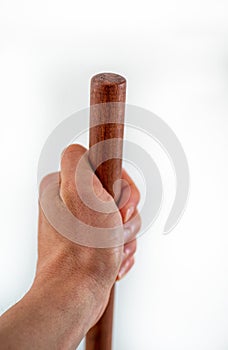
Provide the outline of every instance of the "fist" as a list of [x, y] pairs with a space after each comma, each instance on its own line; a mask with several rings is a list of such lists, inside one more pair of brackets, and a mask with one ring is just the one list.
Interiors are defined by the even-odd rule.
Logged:
[[[86, 149], [78, 145], [70, 145], [63, 153], [61, 161], [61, 172], [47, 175], [43, 180], [40, 186], [40, 200], [38, 248], [38, 258], [36, 280], [39, 276], [56, 274], [64, 284], [67, 279], [73, 285], [75, 280], [80, 277], [84, 284], [96, 297], [96, 309], [91, 325], [96, 322], [102, 314], [108, 302], [110, 291], [115, 281], [120, 279], [130, 270], [134, 263], [134, 256], [136, 249], [136, 241], [135, 237], [140, 228], [140, 217], [137, 211], [137, 207], [140, 197], [139, 192], [133, 181], [125, 171], [122, 172], [121, 195], [118, 206], [104, 188], [92, 169], [89, 162]], [[50, 223], [43, 210], [42, 199], [53, 183], [57, 186], [58, 196], [49, 199], [48, 206], [53, 208], [53, 212], [57, 211], [58, 221], [65, 220], [57, 209], [61, 206], [65, 207], [82, 225], [74, 225], [75, 235], [84, 238], [89, 233], [83, 231], [88, 227], [96, 233], [97, 228], [101, 228], [104, 236], [116, 231], [119, 236], [118, 244], [108, 244], [101, 249], [99, 245], [87, 246], [78, 244], [77, 240], [62, 234]], [[54, 202], [56, 197], [58, 201]]]

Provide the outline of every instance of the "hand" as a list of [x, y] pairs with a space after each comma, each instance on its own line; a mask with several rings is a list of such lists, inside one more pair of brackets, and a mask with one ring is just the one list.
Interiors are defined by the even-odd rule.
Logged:
[[[139, 192], [130, 177], [123, 170], [122, 177], [125, 181], [122, 187], [122, 191], [118, 209], [113, 199], [103, 188], [97, 177], [93, 174], [93, 186], [86, 185], [84, 189], [80, 187], [80, 192], [88, 197], [93, 190], [102, 201], [113, 208], [112, 213], [100, 213], [87, 207], [80, 198], [78, 190], [75, 186], [75, 172], [84, 154], [85, 158], [83, 174], [83, 180], [93, 172], [85, 155], [86, 151], [83, 147], [76, 145], [71, 145], [64, 152], [61, 162], [61, 172], [49, 175], [42, 181], [41, 192], [45, 190], [51, 182], [59, 182], [60, 201], [65, 204], [75, 217], [93, 227], [101, 227], [108, 228], [123, 225], [126, 244], [110, 248], [95, 248], [79, 245], [66, 238], [55, 230], [45, 216], [41, 206], [39, 214], [38, 251], [38, 259], [36, 276], [32, 287], [22, 300], [5, 313], [0, 319], [0, 341], [2, 349], [14, 348], [21, 349], [74, 349], [92, 326], [98, 321], [104, 311], [109, 299], [110, 290], [116, 279], [121, 279], [130, 269], [133, 265], [136, 246], [135, 236], [140, 229], [140, 218], [137, 212], [137, 205], [139, 201]], [[130, 186], [125, 186], [127, 181]]]
[[[140, 218], [137, 211], [137, 206], [140, 196], [137, 188], [132, 180], [124, 170], [122, 174], [123, 179], [121, 197], [119, 203], [120, 210], [119, 211], [113, 199], [104, 189], [102, 185], [92, 170], [87, 158], [86, 149], [78, 145], [71, 145], [64, 151], [61, 161], [61, 173], [52, 174], [46, 177], [41, 185], [41, 192], [45, 191], [45, 188], [58, 177], [60, 185], [60, 197], [70, 211], [80, 220], [93, 227], [113, 227], [122, 225], [124, 222], [125, 241], [127, 241], [124, 247], [120, 245], [113, 248], [92, 248], [79, 245], [74, 243], [60, 235], [48, 222], [42, 210], [40, 210], [39, 227], [39, 241], [37, 275], [37, 279], [40, 274], [50, 271], [59, 275], [63, 274], [64, 284], [66, 279], [66, 274], [70, 271], [71, 276], [77, 275], [81, 272], [85, 280], [89, 283], [90, 287], [96, 294], [99, 312], [90, 319], [95, 323], [102, 314], [108, 302], [110, 290], [116, 279], [120, 279], [130, 270], [134, 263], [134, 254], [136, 250], [136, 241], [135, 236], [139, 230], [140, 226]], [[83, 158], [84, 163], [80, 167], [83, 171], [78, 175], [83, 177], [82, 188], [80, 188], [80, 194], [88, 199], [89, 194], [94, 193], [105, 203], [113, 205], [113, 213], [109, 214], [96, 211], [93, 210], [81, 200], [78, 189], [75, 185], [75, 173], [79, 169], [79, 163]], [[93, 189], [90, 181], [91, 175], [93, 179]], [[133, 220], [129, 221], [133, 216]]]

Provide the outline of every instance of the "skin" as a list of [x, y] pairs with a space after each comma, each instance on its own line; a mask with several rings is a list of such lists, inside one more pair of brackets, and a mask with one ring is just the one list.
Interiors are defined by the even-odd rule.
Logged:
[[[75, 349], [91, 327], [97, 322], [102, 315], [107, 305], [111, 289], [116, 280], [123, 278], [133, 265], [136, 248], [135, 236], [140, 229], [140, 218], [137, 212], [137, 206], [140, 198], [139, 192], [134, 183], [127, 173], [123, 170], [122, 177], [124, 181], [119, 206], [114, 213], [106, 214], [95, 212], [91, 213], [91, 209], [83, 205], [78, 195], [74, 180], [79, 161], [86, 151], [83, 147], [76, 145], [71, 145], [64, 152], [62, 156], [60, 173], [50, 175], [44, 179], [41, 185], [41, 190], [58, 175], [59, 181], [59, 191], [61, 199], [74, 215], [90, 225], [99, 226], [101, 222], [110, 227], [124, 223], [124, 234], [128, 239], [128, 243], [112, 248], [92, 248], [79, 245], [67, 239], [58, 233], [48, 222], [40, 206], [39, 209], [38, 236], [38, 258], [36, 275], [32, 287], [22, 299], [0, 317], [0, 339], [1, 349], [33, 350], [40, 349], [55, 349], [68, 350]], [[105, 191], [97, 177], [93, 175], [93, 190], [103, 202], [116, 205], [110, 195]], [[92, 171], [89, 162], [85, 161], [85, 173]], [[130, 217], [135, 219], [129, 221]]]

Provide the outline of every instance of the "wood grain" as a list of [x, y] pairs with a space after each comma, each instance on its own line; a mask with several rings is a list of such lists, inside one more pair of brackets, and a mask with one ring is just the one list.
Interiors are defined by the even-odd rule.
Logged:
[[[126, 97], [126, 82], [125, 78], [119, 75], [111, 73], [103, 73], [95, 76], [91, 79], [90, 98], [90, 146], [89, 159], [96, 173], [106, 190], [113, 196], [115, 192], [115, 200], [118, 201], [121, 188], [116, 185], [115, 181], [121, 179], [122, 165], [122, 155], [124, 128], [124, 105]], [[114, 287], [113, 285], [108, 305], [102, 317], [99, 321], [88, 333], [86, 337], [86, 350], [111, 350], [112, 346], [113, 309], [114, 307]], [[110, 143], [104, 142], [100, 142], [110, 139], [118, 139], [115, 145], [115, 151]], [[100, 143], [98, 148], [93, 149], [93, 145]], [[103, 159], [109, 159], [103, 162]], [[115, 191], [113, 188], [115, 182]], [[115, 158], [112, 157], [115, 153]]]

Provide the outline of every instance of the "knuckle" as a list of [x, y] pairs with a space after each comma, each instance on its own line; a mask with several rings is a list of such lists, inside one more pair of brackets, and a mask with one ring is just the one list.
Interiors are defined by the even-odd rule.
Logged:
[[132, 254], [135, 254], [137, 249], [137, 243], [135, 239], [132, 243], [133, 243], [132, 246], [133, 244], [132, 249]]
[[73, 159], [72, 158], [72, 156], [75, 160], [75, 158], [79, 158], [86, 152], [86, 148], [78, 144], [71, 144], [63, 151], [62, 156], [62, 161], [67, 160]]
[[140, 193], [139, 189], [135, 186], [135, 195], [137, 203], [139, 203], [140, 199]]

